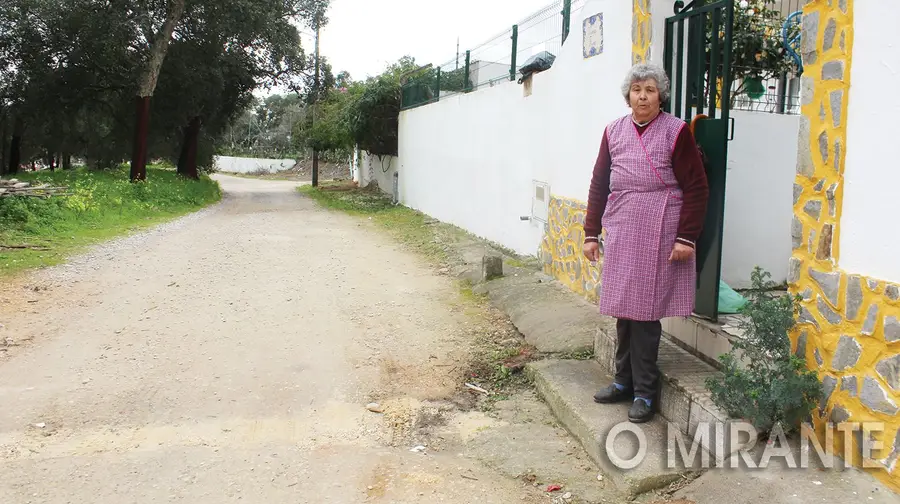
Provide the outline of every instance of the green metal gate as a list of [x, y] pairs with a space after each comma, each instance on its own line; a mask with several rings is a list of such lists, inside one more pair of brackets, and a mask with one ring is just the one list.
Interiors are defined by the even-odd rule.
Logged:
[[683, 1], [675, 2], [675, 15], [666, 19], [664, 65], [672, 83], [671, 99], [666, 105], [666, 111], [693, 124], [696, 140], [703, 153], [709, 184], [710, 194], [704, 230], [697, 247], [698, 280], [695, 314], [713, 320], [718, 320], [718, 303], [721, 266], [727, 156], [728, 131], [734, 120], [730, 117], [731, 65], [734, 0], [696, 0], [685, 6]]

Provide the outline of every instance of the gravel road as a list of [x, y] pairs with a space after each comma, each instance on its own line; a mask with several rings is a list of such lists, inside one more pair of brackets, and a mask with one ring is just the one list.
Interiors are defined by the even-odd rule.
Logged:
[[[493, 503], [550, 502], [541, 489], [490, 469], [466, 453], [466, 442], [511, 422], [456, 407], [462, 381], [457, 368], [465, 359], [472, 320], [451, 281], [358, 219], [322, 210], [295, 190], [297, 184], [217, 176], [226, 194], [220, 204], [148, 232], [106, 244], [62, 266], [4, 285], [0, 291], [0, 339], [9, 343], [0, 356], [0, 503], [47, 503], [400, 502]], [[385, 411], [376, 414], [365, 409], [370, 401], [378, 401]], [[563, 447], [569, 442], [565, 435], [553, 429]], [[428, 441], [424, 453], [409, 450]]]

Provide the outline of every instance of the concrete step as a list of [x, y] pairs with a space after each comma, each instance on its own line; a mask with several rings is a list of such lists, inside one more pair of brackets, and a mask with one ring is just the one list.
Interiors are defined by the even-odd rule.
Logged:
[[[706, 379], [722, 379], [722, 373], [711, 365], [667, 339], [663, 338], [659, 346], [658, 363], [662, 376], [660, 403], [660, 414], [681, 432], [693, 438], [697, 433], [698, 426], [714, 429], [716, 424], [727, 425], [732, 422], [727, 415], [716, 407], [706, 386]], [[615, 373], [615, 358], [616, 346], [614, 322], [608, 322], [597, 331], [595, 342], [595, 358], [605, 373], [611, 376]], [[713, 444], [714, 432], [710, 431], [709, 442], [702, 443], [709, 453], [718, 459], [727, 457], [742, 447], [736, 443], [732, 446], [717, 446]]]
[[741, 337], [742, 331], [737, 327], [739, 316], [723, 316], [719, 322], [712, 322], [698, 317], [678, 318], [669, 318], [662, 321], [664, 333], [669, 340], [713, 367], [720, 367], [719, 357], [731, 351], [735, 340]]
[[[630, 404], [601, 405], [593, 402], [593, 394], [600, 388], [609, 383], [612, 378], [596, 361], [556, 360], [545, 360], [529, 363], [527, 370], [539, 392], [548, 404], [557, 418], [573, 436], [577, 438], [591, 458], [612, 481], [621, 492], [632, 498], [640, 494], [665, 487], [697, 467], [680, 464], [677, 458], [669, 456], [668, 438], [667, 431], [670, 427], [665, 420], [658, 417], [647, 423], [638, 425], [629, 423], [627, 415]], [[638, 443], [638, 437], [626, 430], [616, 435], [613, 429], [637, 428], [646, 441]], [[640, 449], [646, 451], [636, 467], [620, 462], [633, 459]]]

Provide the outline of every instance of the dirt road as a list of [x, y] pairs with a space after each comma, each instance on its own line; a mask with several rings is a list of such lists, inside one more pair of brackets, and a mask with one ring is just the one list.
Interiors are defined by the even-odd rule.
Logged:
[[[11, 343], [0, 355], [0, 503], [40, 503], [405, 502], [488, 503], [551, 502], [551, 497], [519, 475], [541, 470], [537, 481], [545, 486], [544, 476], [576, 468], [593, 481], [596, 474], [538, 403], [529, 397], [512, 400], [491, 415], [464, 408], [460, 364], [466, 359], [467, 341], [476, 325], [453, 283], [358, 220], [322, 210], [295, 190], [296, 183], [218, 177], [226, 192], [222, 204], [158, 229], [102, 247], [64, 266], [43, 272], [0, 291], [0, 338]], [[522, 466], [526, 450], [543, 459], [543, 468]], [[366, 403], [380, 402], [384, 413], [369, 412]], [[424, 452], [409, 451], [427, 443]]]

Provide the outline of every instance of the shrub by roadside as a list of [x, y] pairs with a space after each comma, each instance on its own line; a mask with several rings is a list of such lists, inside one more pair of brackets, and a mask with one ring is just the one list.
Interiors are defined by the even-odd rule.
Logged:
[[15, 197], [0, 197], [0, 275], [5, 276], [31, 268], [54, 265], [64, 261], [67, 256], [86, 246], [130, 232], [142, 229], [197, 210], [221, 199], [221, 190], [216, 182], [205, 176], [198, 181], [189, 180], [164, 167], [148, 167], [148, 181], [140, 183], [130, 183], [127, 169], [95, 171], [81, 169], [75, 170], [16, 174], [15, 178], [36, 184], [45, 183], [55, 186], [68, 186], [68, 195], [46, 199]]

